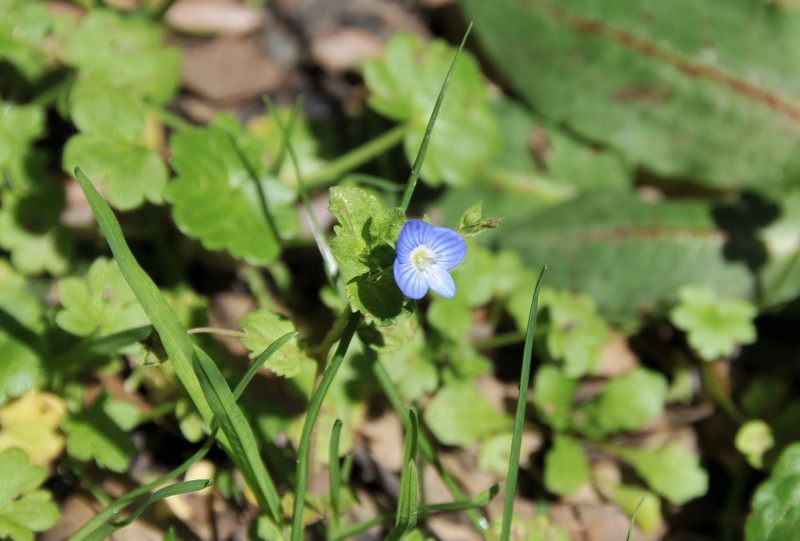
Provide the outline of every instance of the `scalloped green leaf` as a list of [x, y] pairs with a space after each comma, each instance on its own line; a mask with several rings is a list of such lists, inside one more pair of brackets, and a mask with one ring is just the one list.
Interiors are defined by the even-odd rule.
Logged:
[[122, 89], [134, 96], [147, 99], [158, 104], [166, 103], [177, 90], [180, 77], [181, 53], [176, 47], [165, 46], [161, 29], [146, 18], [125, 16], [109, 9], [97, 8], [88, 12], [78, 25], [63, 25], [56, 50], [66, 64], [77, 67], [79, 84], [106, 85]]
[[582, 137], [617, 149], [632, 163], [666, 177], [690, 179], [723, 188], [781, 186], [783, 178], [795, 184], [800, 176], [800, 155], [796, 150], [800, 134], [800, 113], [795, 84], [800, 72], [797, 56], [782, 54], [800, 46], [800, 13], [793, 6], [740, 0], [723, 4], [709, 0], [680, 0], [672, 2], [621, 2], [612, 8], [592, 0], [573, 0], [567, 3], [467, 0], [460, 4], [467, 20], [481, 21], [475, 32], [485, 54], [524, 99], [553, 123], [562, 124]]
[[784, 450], [768, 478], [755, 491], [752, 502], [752, 514], [748, 517], [745, 527], [745, 541], [788, 541], [795, 538], [800, 524], [800, 502], [798, 498], [800, 491], [800, 443], [793, 443]]
[[[426, 182], [435, 186], [444, 183], [464, 186], [472, 181], [478, 168], [492, 158], [499, 150], [501, 139], [499, 124], [489, 108], [487, 88], [481, 79], [480, 69], [474, 58], [465, 50], [454, 70], [447, 96], [440, 110], [421, 175]], [[414, 34], [398, 34], [388, 41], [384, 58], [368, 62], [364, 69], [364, 78], [370, 92], [368, 103], [374, 110], [390, 118], [407, 124], [408, 128], [404, 141], [405, 155], [412, 164], [419, 150], [431, 112], [456, 50], [439, 39], [427, 45]]]
[[63, 421], [61, 427], [67, 436], [67, 451], [69, 455], [78, 460], [85, 461], [94, 460], [99, 466], [118, 472], [124, 472], [128, 469], [130, 462], [136, 451], [133, 441], [113, 418], [109, 393], [105, 392], [98, 397], [87, 411], [73, 414]]
[[675, 505], [680, 505], [705, 494], [708, 488], [708, 474], [702, 467], [698, 456], [692, 453], [679, 443], [673, 442], [660, 448], [652, 449], [617, 448], [613, 452], [631, 465], [642, 479], [656, 492]]
[[[10, 169], [14, 167], [22, 167], [24, 158], [28, 156], [28, 149], [33, 142], [45, 134], [45, 112], [42, 107], [35, 105], [17, 105], [8, 101], [0, 100], [0, 171]], [[0, 29], [0, 37], [3, 33]]]
[[100, 132], [79, 133], [69, 139], [64, 148], [63, 169], [71, 174], [76, 167], [81, 167], [98, 184], [109, 204], [120, 210], [128, 210], [141, 206], [145, 200], [158, 204], [163, 201], [168, 172], [165, 164], [157, 152], [141, 144], [136, 144], [116, 135], [107, 135]]
[[115, 260], [99, 258], [90, 267], [84, 278], [68, 277], [59, 281], [58, 288], [59, 297], [62, 307], [56, 315], [56, 323], [64, 330], [78, 336], [105, 336], [121, 331], [149, 325], [150, 321], [124, 277]]
[[568, 436], [559, 434], [555, 436], [553, 445], [545, 456], [544, 484], [548, 491], [561, 495], [567, 495], [575, 492], [590, 479], [590, 467], [588, 458], [580, 442]]
[[[237, 322], [248, 335], [253, 335], [241, 339], [242, 343], [251, 350], [251, 358], [257, 357], [274, 341], [289, 332], [296, 332], [295, 326], [288, 318], [265, 309], [258, 309], [241, 318]], [[298, 345], [297, 337], [293, 337], [264, 363], [264, 366], [280, 376], [288, 378], [296, 376], [304, 369], [315, 365], [314, 360], [303, 350]]]
[[[281, 250], [276, 227], [276, 214], [295, 198], [293, 193], [264, 177], [253, 178], [253, 170], [237, 144], [237, 135], [223, 126], [213, 124], [206, 128], [182, 131], [171, 138], [172, 163], [178, 175], [168, 186], [166, 196], [173, 203], [172, 214], [176, 223], [184, 233], [199, 240], [209, 250], [225, 249], [235, 257], [257, 264], [266, 264], [276, 259]], [[296, 213], [291, 209], [289, 219], [296, 223]]]
[[417, 400], [427, 393], [431, 393], [437, 388], [439, 380], [437, 368], [426, 347], [426, 334], [421, 328], [416, 316], [412, 316], [392, 325], [379, 330], [369, 326], [359, 333], [359, 337], [378, 353], [378, 357], [402, 396], [407, 401], [412, 402]]
[[607, 434], [640, 428], [649, 420], [659, 416], [663, 413], [668, 390], [668, 382], [662, 374], [645, 368], [640, 367], [624, 375], [611, 380], [597, 399], [584, 405], [575, 412], [574, 425], [592, 437], [602, 437]]
[[4, 360], [0, 364], [0, 406], [11, 398], [20, 396], [34, 387], [40, 371], [41, 353], [39, 349], [40, 335], [44, 330], [42, 308], [37, 298], [26, 291], [26, 281], [16, 274], [4, 260], [0, 259], [0, 359]]
[[58, 506], [51, 500], [51, 492], [37, 488], [47, 479], [46, 467], [31, 465], [25, 452], [18, 448], [10, 448], [0, 453], [0, 538], [10, 537], [16, 541], [33, 541], [35, 532], [45, 531], [55, 525], [60, 517]]
[[48, 189], [49, 193], [32, 193], [22, 196], [14, 192], [6, 192], [1, 199], [3, 204], [0, 210], [0, 247], [11, 252], [11, 260], [15, 268], [26, 275], [35, 275], [47, 272], [55, 276], [63, 275], [69, 269], [69, 262], [73, 249], [72, 240], [65, 229], [58, 222], [63, 196]]
[[330, 191], [329, 211], [339, 220], [339, 225], [334, 226], [335, 235], [331, 242], [331, 250], [339, 266], [339, 272], [353, 311], [361, 311], [368, 322], [374, 322], [383, 326], [394, 324], [409, 315], [414, 302], [405, 298], [394, 280], [392, 268], [395, 257], [394, 244], [406, 219], [401, 208], [386, 208], [375, 196], [360, 188], [350, 187], [333, 187]]
[[473, 381], [456, 381], [443, 386], [430, 401], [424, 411], [424, 419], [427, 426], [442, 444], [465, 447], [495, 434], [511, 431], [513, 423], [511, 418], [496, 410], [485, 396], [478, 391]]
[[42, 75], [48, 67], [47, 55], [44, 49], [44, 38], [49, 33], [52, 22], [50, 15], [44, 4], [25, 0], [4, 0], [0, 5], [0, 59], [6, 60], [13, 65], [28, 79], [35, 79]]
[[129, 142], [135, 142], [142, 139], [145, 129], [145, 112], [142, 103], [122, 89], [105, 84], [83, 84], [74, 86], [69, 98], [70, 115], [76, 127], [82, 132], [94, 132], [108, 136], [112, 135]]
[[595, 303], [589, 296], [577, 295], [569, 291], [558, 291], [551, 288], [543, 288], [541, 294], [541, 303], [545, 309], [549, 326], [545, 341], [547, 352], [551, 358], [563, 362], [565, 374], [569, 377], [578, 377], [596, 372], [600, 364], [603, 345], [610, 339], [610, 331], [605, 321], [597, 316]]
[[578, 389], [578, 380], [567, 376], [560, 368], [549, 364], [543, 364], [536, 372], [533, 391], [533, 403], [541, 419], [556, 430], [565, 430], [569, 425], [573, 401]]
[[708, 361], [731, 355], [739, 344], [752, 344], [756, 339], [756, 330], [753, 320], [757, 314], [757, 308], [751, 303], [741, 299], [717, 299], [710, 287], [706, 286], [685, 285], [679, 290], [678, 295], [680, 299], [679, 303], [670, 313], [670, 320], [679, 328], [687, 332], [689, 344], [697, 351], [702, 358]]

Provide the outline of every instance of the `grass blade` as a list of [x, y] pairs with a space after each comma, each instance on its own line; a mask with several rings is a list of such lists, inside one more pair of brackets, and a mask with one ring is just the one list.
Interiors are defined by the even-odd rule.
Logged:
[[408, 207], [419, 177], [435, 122], [437, 117], [458, 59], [464, 47], [473, 25], [470, 23], [462, 39], [462, 41], [455, 55], [438, 96], [433, 109], [419, 150], [414, 163], [399, 206], [405, 211]]
[[223, 433], [227, 436], [231, 450], [231, 457], [236, 465], [244, 474], [262, 509], [268, 510], [279, 527], [283, 524], [280, 500], [277, 490], [267, 472], [260, 455], [255, 437], [244, 414], [237, 404], [233, 394], [221, 373], [210, 357], [200, 349], [196, 348], [195, 366], [201, 387]]
[[155, 284], [136, 261], [126, 242], [119, 224], [111, 209], [88, 178], [80, 168], [76, 168], [75, 175], [88, 201], [123, 275], [158, 333], [168, 355], [172, 362], [176, 374], [205, 421], [211, 426], [212, 412], [202, 392], [199, 382], [192, 366], [193, 350], [194, 346], [183, 325]]
[[631, 518], [631, 523], [630, 521], [629, 529], [627, 534], [626, 541], [631, 541], [631, 537], [633, 528], [635, 523], [636, 517], [641, 507], [645, 500], [643, 496], [637, 505]]
[[105, 524], [85, 537], [86, 541], [101, 541], [107, 538], [116, 531], [130, 524], [137, 518], [151, 505], [156, 502], [171, 496], [189, 493], [204, 489], [214, 484], [209, 478], [202, 480], [195, 480], [176, 483], [163, 488], [152, 494], [137, 510], [124, 520]]
[[329, 447], [329, 468], [330, 490], [331, 520], [331, 528], [333, 535], [339, 531], [341, 522], [340, 505], [341, 475], [339, 460], [339, 454], [340, 436], [343, 424], [341, 419], [337, 419], [332, 429]]
[[513, 505], [518, 476], [522, 435], [526, 409], [532, 359], [533, 341], [535, 327], [539, 293], [542, 280], [546, 267], [543, 267], [538, 278], [530, 307], [522, 364], [519, 395], [516, 413], [505, 495], [501, 536], [501, 541], [508, 541], [510, 535], [511, 521], [513, 513]]
[[291, 537], [292, 541], [301, 541], [303, 537], [303, 513], [308, 477], [311, 436], [324, 399], [343, 360], [356, 329], [363, 319], [361, 313], [354, 313], [349, 316], [347, 325], [341, 337], [338, 347], [326, 369], [320, 382], [311, 399], [304, 423], [298, 448], [295, 495], [292, 520], [292, 528]]

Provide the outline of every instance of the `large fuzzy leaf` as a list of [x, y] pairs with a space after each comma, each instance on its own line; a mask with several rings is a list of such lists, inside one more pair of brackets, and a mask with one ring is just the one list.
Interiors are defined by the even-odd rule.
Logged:
[[618, 148], [632, 162], [663, 176], [695, 180], [719, 187], [750, 186], [760, 188], [796, 180], [800, 171], [800, 97], [796, 86], [800, 71], [800, 56], [788, 53], [800, 48], [800, 12], [788, 4], [745, 0], [718, 2], [711, 0], [640, 1], [624, 0], [611, 3], [592, 0], [545, 1], [541, 0], [466, 0], [461, 4], [467, 20], [481, 21], [475, 28], [482, 48], [511, 85], [534, 109], [554, 121], [563, 123], [583, 137]]

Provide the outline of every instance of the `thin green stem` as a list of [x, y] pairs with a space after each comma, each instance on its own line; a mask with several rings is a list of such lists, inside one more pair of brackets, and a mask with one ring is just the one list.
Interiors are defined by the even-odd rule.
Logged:
[[293, 508], [291, 541], [299, 541], [303, 540], [303, 511], [308, 480], [310, 444], [314, 426], [319, 415], [323, 401], [344, 358], [357, 327], [363, 321], [360, 313], [351, 314], [336, 351], [325, 371], [319, 384], [311, 399], [304, 423], [298, 448], [294, 506]]
[[271, 343], [272, 340], [262, 336], [245, 333], [245, 332], [228, 329], [211, 327], [198, 327], [187, 330], [187, 334], [214, 334], [261, 341], [267, 343]]
[[[375, 376], [393, 407], [404, 423], [408, 422], [408, 411], [405, 406], [399, 392], [382, 363], [377, 358], [373, 350], [367, 348], [365, 352], [371, 360]], [[418, 435], [418, 444], [420, 452], [425, 459], [432, 464], [453, 496], [457, 500], [468, 499], [456, 481], [444, 467], [438, 458], [432, 445], [422, 430]], [[479, 532], [484, 533], [489, 527], [488, 521], [472, 508], [464, 512]]]
[[71, 536], [69, 541], [80, 541], [99, 528], [123, 509], [138, 498], [146, 494], [186, 472], [190, 467], [201, 459], [207, 454], [215, 440], [216, 431], [215, 429], [203, 446], [181, 465], [150, 483], [133, 490], [124, 496], [118, 499], [96, 515]]
[[473, 26], [471, 22], [464, 35], [461, 43], [454, 57], [439, 94], [436, 101], [418, 152], [404, 192], [399, 206], [405, 211], [408, 207], [419, 177], [435, 123], [437, 117], [458, 59]]
[[540, 287], [546, 267], [543, 267], [540, 273], [531, 302], [524, 349], [520, 380], [520, 387], [514, 427], [505, 494], [501, 534], [500, 541], [508, 541], [510, 537], [511, 524], [519, 470], [519, 464], [524, 423], [528, 396], [527, 398], [530, 377], [533, 347], [533, 342]]
[[260, 307], [272, 310], [277, 306], [270, 293], [263, 275], [262, 270], [248, 263], [243, 263], [239, 268], [239, 272], [244, 279]]
[[[344, 299], [343, 288], [337, 279], [338, 266], [325, 236], [314, 214], [296, 155], [287, 130], [281, 119], [273, 102], [269, 97], [265, 97], [265, 101], [283, 137], [285, 148], [289, 156], [296, 174], [300, 196], [307, 213], [312, 233], [324, 263], [324, 268], [330, 283], [339, 290]], [[295, 107], [299, 107], [299, 100]]]
[[478, 350], [482, 350], [491, 349], [521, 342], [525, 340], [525, 335], [517, 331], [502, 334], [479, 340], [475, 340], [471, 345]]
[[738, 408], [723, 389], [718, 379], [717, 375], [713, 370], [713, 364], [702, 360], [698, 360], [700, 368], [703, 385], [717, 404], [730, 416], [733, 421], [740, 425], [746, 421], [746, 417], [740, 412]]
[[147, 104], [147, 110], [158, 118], [167, 126], [176, 131], [184, 131], [196, 128], [198, 127], [181, 116], [166, 109], [161, 106]]
[[329, 352], [334, 343], [341, 338], [349, 322], [352, 311], [349, 305], [346, 306], [324, 338], [317, 351], [316, 356], [320, 366], [324, 367], [326, 363]]
[[401, 142], [407, 131], [407, 125], [401, 124], [374, 138], [368, 142], [342, 155], [330, 162], [326, 166], [311, 174], [305, 180], [305, 186], [310, 189], [333, 183], [347, 173], [383, 154]]

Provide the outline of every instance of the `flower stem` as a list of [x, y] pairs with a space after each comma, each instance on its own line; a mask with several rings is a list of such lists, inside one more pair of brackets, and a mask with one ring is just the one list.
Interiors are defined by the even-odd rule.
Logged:
[[308, 481], [310, 444], [312, 433], [324, 399], [343, 360], [356, 329], [362, 320], [362, 315], [358, 312], [350, 315], [335, 354], [328, 365], [318, 386], [311, 399], [304, 423], [298, 449], [295, 489], [295, 497], [293, 511], [291, 541], [303, 541], [303, 512], [307, 481]]
[[384, 153], [401, 142], [407, 130], [405, 123], [395, 127], [362, 145], [346, 153], [329, 163], [321, 169], [308, 175], [304, 180], [305, 188], [310, 189], [332, 183], [346, 173]]

